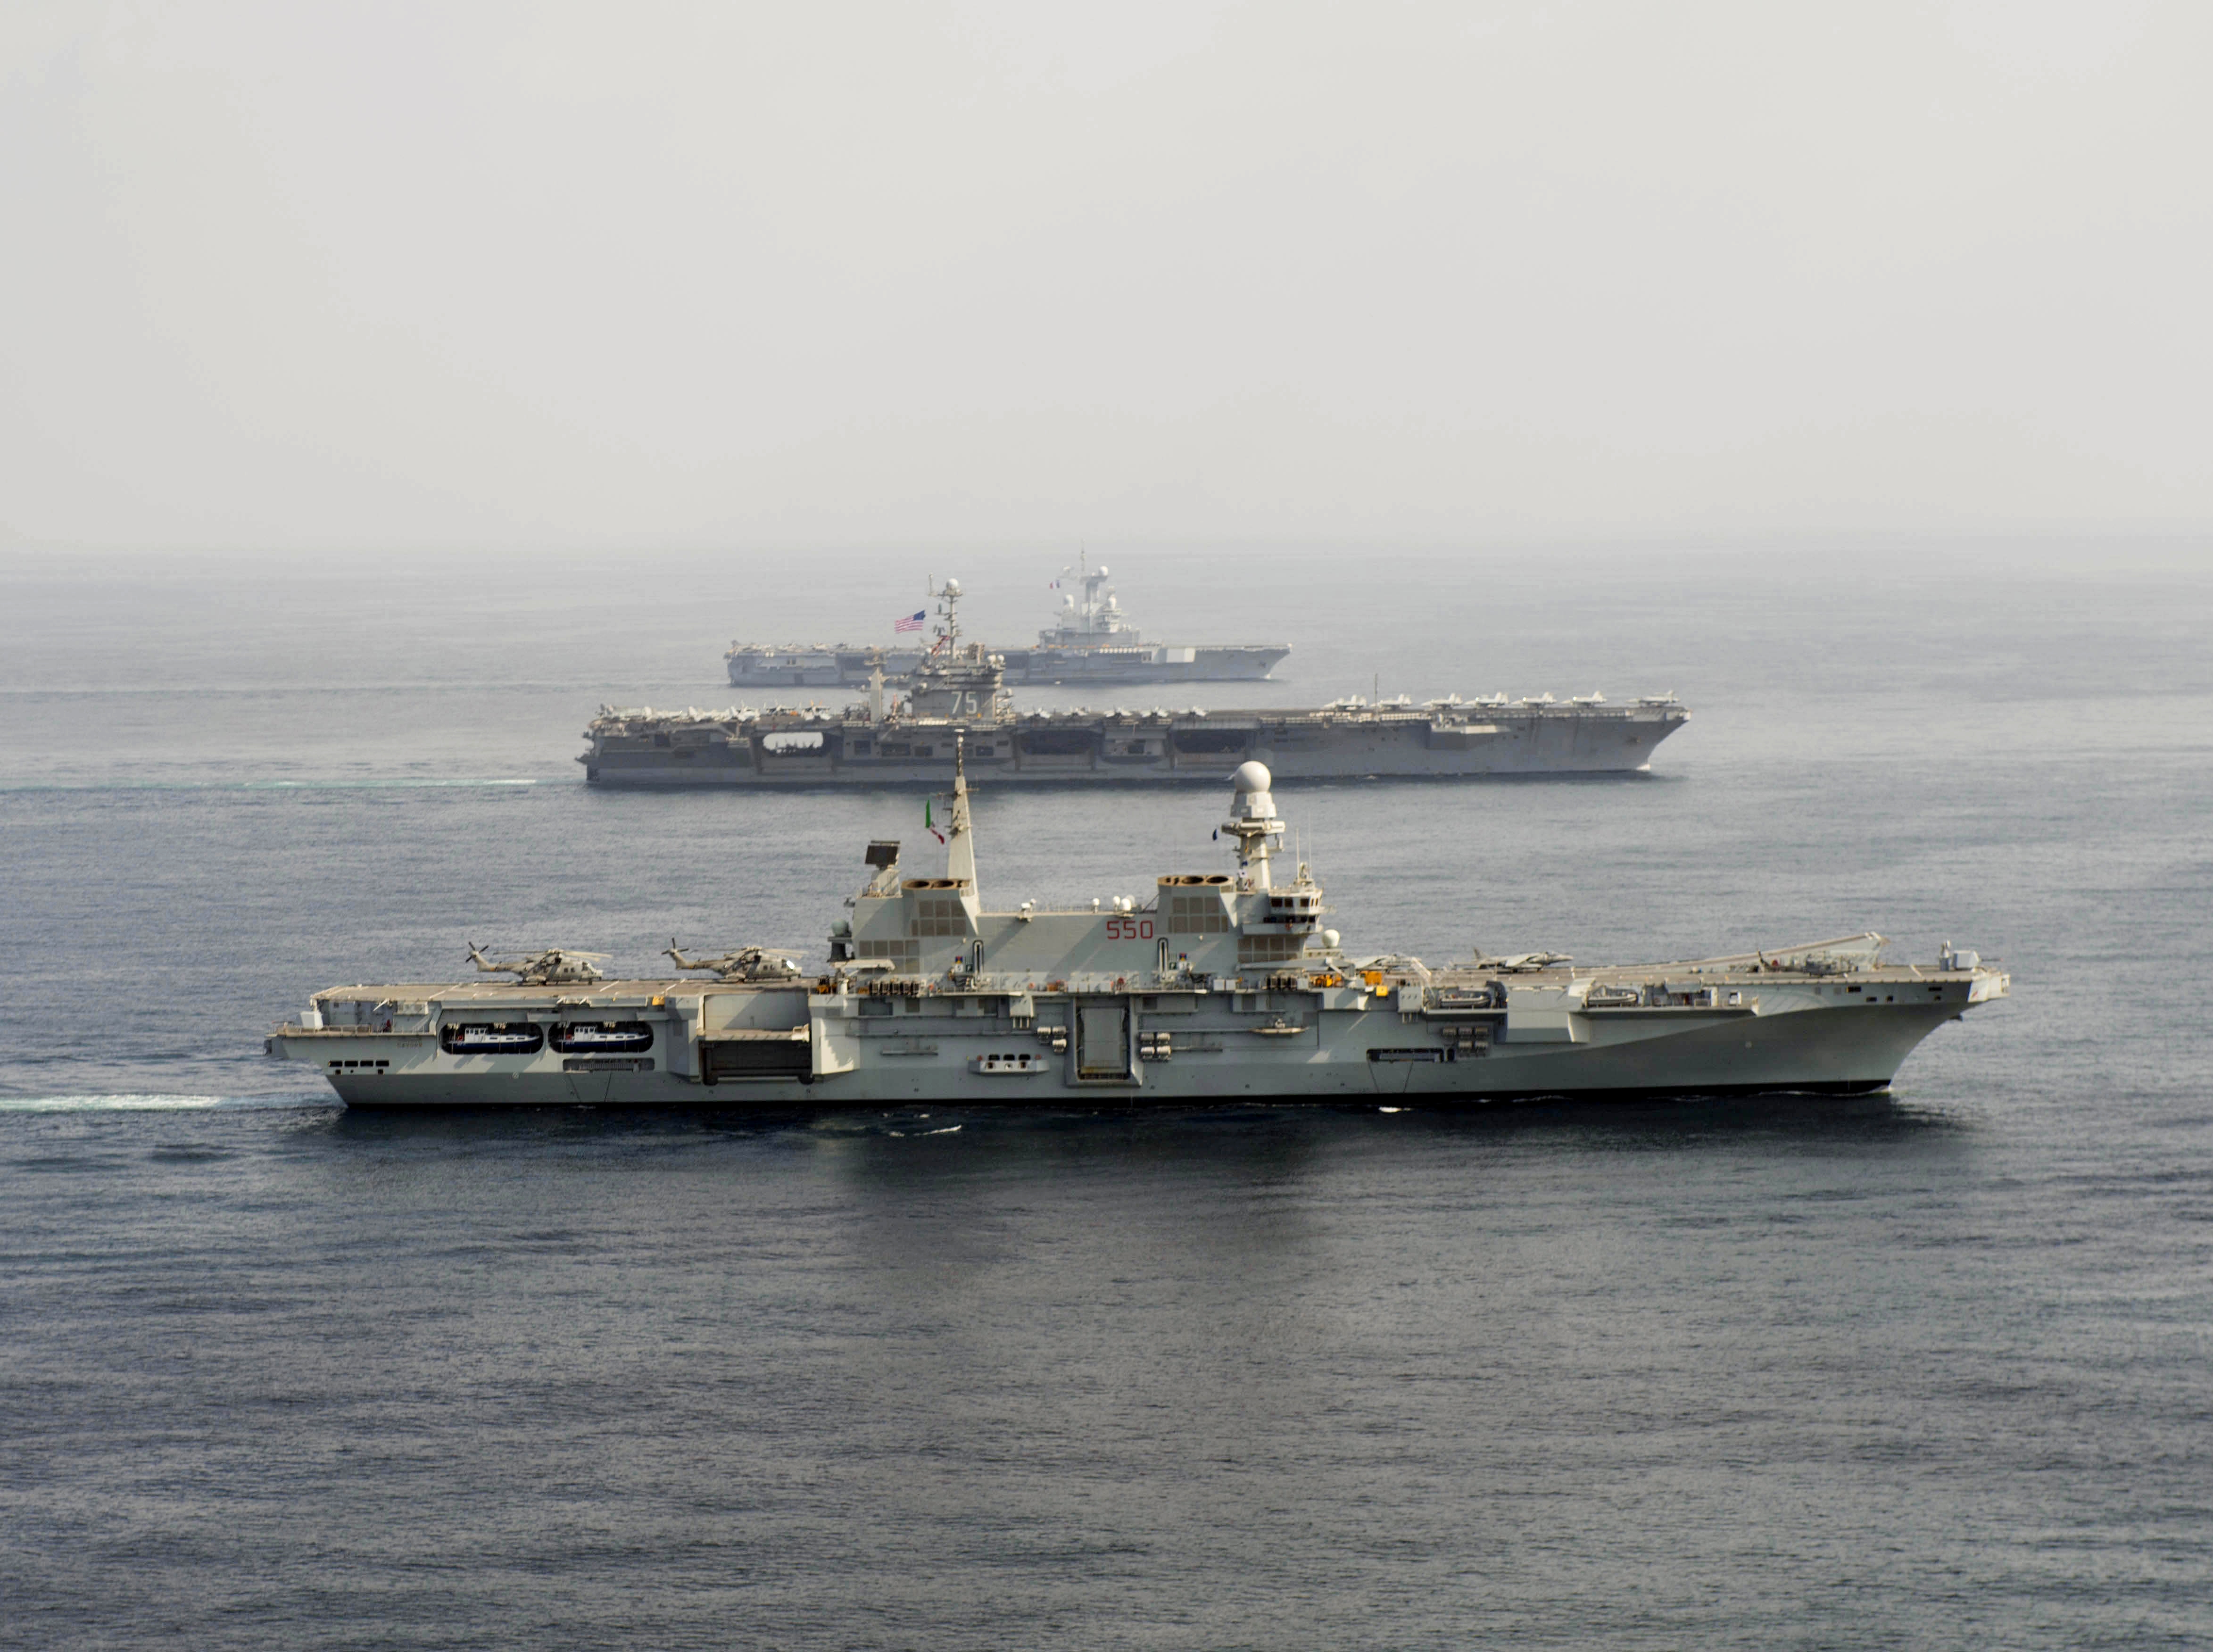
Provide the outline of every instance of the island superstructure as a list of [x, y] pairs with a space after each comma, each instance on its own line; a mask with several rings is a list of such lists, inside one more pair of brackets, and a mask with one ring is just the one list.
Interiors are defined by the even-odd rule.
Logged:
[[[1089, 569], [1087, 556], [1054, 583], [1066, 587], [1054, 625], [1039, 631], [1035, 645], [997, 650], [1009, 686], [1113, 686], [1263, 680], [1290, 652], [1289, 644], [1149, 644], [1125, 615], [1111, 585], [1108, 568]], [[932, 649], [831, 644], [764, 644], [734, 642], [725, 656], [729, 680], [734, 686], [761, 689], [867, 686], [878, 673], [894, 682], [911, 675], [930, 657]]]
[[673, 972], [607, 979], [593, 954], [555, 949], [498, 960], [472, 949], [476, 979], [327, 988], [266, 1040], [270, 1053], [310, 1066], [350, 1105], [400, 1106], [682, 1104], [771, 1110], [936, 1104], [1115, 1106], [1250, 1100], [1495, 1101], [1524, 1097], [1879, 1090], [1937, 1027], [2008, 992], [2008, 974], [1947, 943], [1935, 965], [1886, 964], [1875, 933], [1660, 965], [1588, 967], [1550, 952], [1482, 955], [1440, 967], [1344, 936], [1313, 869], [1284, 857], [1286, 831], [1264, 765], [1241, 765], [1217, 836], [1231, 851], [1227, 866], [1158, 875], [1149, 899], [1117, 898], [1073, 909], [988, 906], [981, 892], [966, 771], [956, 752], [942, 875], [908, 875], [897, 843], [876, 841], [819, 963], [758, 945], [695, 959], [672, 942]]
[[589, 783], [607, 786], [942, 785], [950, 782], [956, 746], [990, 783], [1139, 783], [1174, 781], [1214, 783], [1241, 761], [1259, 760], [1286, 779], [1308, 780], [1634, 772], [1649, 768], [1655, 747], [1690, 716], [1671, 692], [1616, 704], [1598, 692], [1557, 702], [1552, 696], [1376, 701], [1351, 698], [1313, 709], [1017, 710], [1009, 691], [1006, 660], [960, 635], [959, 582], [948, 579], [937, 592], [936, 641], [899, 693], [881, 668], [871, 675], [868, 698], [837, 710], [814, 704], [675, 710], [604, 706], [583, 732], [588, 749], [579, 756]]

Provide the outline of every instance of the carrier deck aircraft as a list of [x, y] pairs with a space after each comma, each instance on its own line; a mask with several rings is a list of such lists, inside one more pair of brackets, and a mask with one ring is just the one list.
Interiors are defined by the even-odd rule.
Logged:
[[497, 960], [472, 949], [475, 980], [329, 988], [266, 1039], [270, 1053], [311, 1066], [351, 1105], [407, 1106], [678, 1104], [770, 1109], [935, 1103], [1119, 1106], [1222, 1100], [1482, 1101], [1531, 1097], [1767, 1091], [1862, 1092], [1884, 1088], [1922, 1039], [2009, 989], [2008, 974], [1948, 945], [1934, 966], [1885, 963], [1875, 933], [1663, 965], [1588, 967], [1547, 953], [1478, 957], [1440, 968], [1346, 942], [1309, 867], [1285, 865], [1271, 774], [1257, 761], [1240, 766], [1220, 836], [1235, 847], [1229, 869], [1161, 875], [1150, 899], [1119, 899], [1073, 910], [987, 908], [980, 892], [964, 765], [956, 756], [943, 875], [906, 875], [895, 843], [869, 844], [867, 878], [830, 930], [823, 964], [757, 946], [695, 959], [671, 943], [674, 972], [646, 979], [604, 979], [594, 955], [557, 950]]

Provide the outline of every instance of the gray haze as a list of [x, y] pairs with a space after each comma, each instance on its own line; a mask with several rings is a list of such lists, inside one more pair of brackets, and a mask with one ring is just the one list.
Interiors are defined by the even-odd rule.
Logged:
[[1757, 0], [1460, 0], [1449, 4], [831, 0], [795, 4], [13, 3], [0, 17], [0, 538], [168, 546], [1167, 537], [2199, 527], [2211, 522], [2213, 8], [2146, 0], [1885, 0], [1812, 8]]

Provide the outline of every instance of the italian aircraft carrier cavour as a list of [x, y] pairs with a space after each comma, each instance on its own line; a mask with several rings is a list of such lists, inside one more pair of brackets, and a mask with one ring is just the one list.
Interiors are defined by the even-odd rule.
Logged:
[[[1110, 586], [1108, 569], [1088, 570], [1087, 558], [1055, 584], [1074, 582], [1082, 591], [1064, 593], [1055, 625], [1040, 631], [1036, 645], [999, 651], [1009, 684], [1017, 686], [1115, 686], [1264, 679], [1290, 651], [1289, 645], [1233, 644], [1173, 645], [1147, 643], [1128, 623]], [[920, 645], [910, 648], [807, 644], [773, 645], [734, 643], [725, 656], [730, 683], [739, 687], [865, 686], [877, 672], [893, 681], [908, 677], [924, 663], [932, 651]]]
[[1690, 716], [1672, 694], [1616, 704], [1596, 693], [1561, 703], [1542, 698], [1368, 702], [1354, 698], [1312, 710], [1016, 711], [1008, 692], [1004, 660], [960, 637], [957, 581], [940, 589], [936, 644], [913, 673], [904, 697], [889, 694], [884, 672], [873, 675], [869, 699], [837, 711], [817, 705], [675, 711], [603, 707], [583, 733], [589, 749], [578, 757], [591, 783], [611, 786], [948, 784], [957, 745], [990, 783], [1129, 783], [1193, 780], [1213, 783], [1240, 761], [1259, 760], [1286, 779], [1436, 777], [1636, 771], [1649, 768], [1655, 748]]
[[981, 896], [964, 769], [956, 758], [943, 875], [905, 875], [897, 843], [870, 844], [866, 879], [830, 931], [825, 965], [753, 946], [708, 959], [668, 949], [676, 972], [648, 978], [605, 979], [593, 955], [556, 950], [500, 960], [471, 949], [477, 980], [329, 988], [266, 1039], [269, 1052], [312, 1067], [351, 1105], [397, 1106], [677, 1104], [779, 1109], [930, 1103], [1118, 1106], [1249, 1099], [1489, 1101], [1528, 1097], [1770, 1091], [1865, 1092], [1885, 1087], [1915, 1047], [1940, 1025], [2009, 991], [2009, 975], [1947, 945], [1935, 966], [1883, 964], [1877, 934], [1663, 965], [1586, 967], [1550, 953], [1482, 957], [1442, 967], [1345, 942], [1308, 866], [1280, 863], [1285, 831], [1263, 765], [1241, 765], [1219, 835], [1235, 845], [1233, 869], [1161, 875], [1150, 899], [1119, 898], [1073, 910], [987, 908]]

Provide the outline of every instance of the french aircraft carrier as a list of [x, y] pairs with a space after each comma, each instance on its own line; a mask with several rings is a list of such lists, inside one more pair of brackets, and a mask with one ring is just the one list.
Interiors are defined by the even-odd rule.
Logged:
[[1284, 778], [1298, 780], [1631, 772], [1649, 769], [1655, 749], [1690, 716], [1671, 693], [1616, 704], [1596, 693], [1556, 703], [1552, 697], [1369, 700], [1351, 697], [1314, 709], [1015, 710], [1003, 658], [960, 637], [957, 580], [939, 589], [936, 641], [896, 694], [881, 666], [871, 673], [869, 698], [836, 710], [814, 704], [674, 711], [604, 706], [583, 733], [589, 748], [579, 756], [589, 783], [606, 786], [944, 785], [951, 781], [956, 747], [991, 784], [1212, 782], [1241, 761], [1259, 760]]
[[865, 880], [829, 930], [825, 962], [756, 945], [695, 958], [671, 942], [672, 972], [607, 979], [595, 955], [555, 949], [499, 960], [471, 948], [475, 979], [328, 988], [265, 1040], [269, 1053], [308, 1065], [351, 1106], [407, 1106], [682, 1104], [777, 1110], [924, 1103], [1115, 1106], [1259, 1099], [1378, 1102], [1776, 1091], [1857, 1093], [1882, 1088], [1924, 1037], [2009, 990], [2008, 974], [1947, 943], [1934, 966], [1884, 963], [1875, 933], [1661, 965], [1586, 967], [1551, 952], [1478, 956], [1442, 967], [1345, 941], [1309, 866], [1287, 863], [1270, 772], [1256, 761], [1239, 767], [1219, 837], [1235, 848], [1228, 869], [1161, 875], [1149, 899], [1118, 898], [1070, 910], [984, 905], [958, 736], [943, 875], [906, 875], [897, 843], [870, 844]]
[[[1009, 686], [1113, 686], [1265, 679], [1290, 650], [1289, 644], [1148, 644], [1126, 619], [1110, 585], [1108, 568], [1090, 570], [1086, 558], [1055, 583], [1073, 583], [1081, 591], [1064, 592], [1055, 625], [1040, 631], [1035, 646], [998, 650]], [[893, 681], [911, 676], [931, 654], [926, 647], [733, 643], [725, 656], [729, 680], [735, 686], [762, 689], [867, 686], [877, 673]]]

